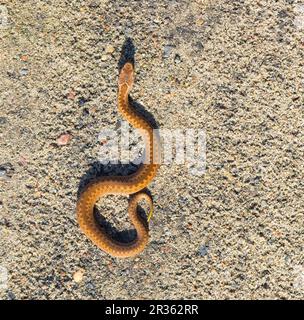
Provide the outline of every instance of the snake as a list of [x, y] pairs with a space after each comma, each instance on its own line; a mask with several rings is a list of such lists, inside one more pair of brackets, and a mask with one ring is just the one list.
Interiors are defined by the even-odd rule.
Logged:
[[[144, 161], [141, 163], [136, 172], [126, 176], [101, 176], [96, 180], [89, 183], [80, 194], [76, 206], [78, 224], [83, 233], [98, 247], [105, 252], [114, 257], [121, 258], [126, 258], [135, 256], [142, 252], [146, 246], [149, 240], [149, 232], [148, 223], [140, 216], [138, 208], [140, 201], [144, 200], [148, 203], [150, 211], [149, 217], [151, 217], [153, 210], [153, 202], [151, 196], [147, 194], [144, 190], [150, 183], [156, 175], [160, 165], [160, 140], [152, 126], [133, 106], [130, 102], [129, 94], [133, 86], [135, 77], [134, 66], [131, 62], [126, 62], [120, 70], [118, 80], [118, 111], [131, 125], [139, 131], [144, 141], [145, 148], [144, 155]], [[94, 215], [94, 206], [99, 199], [108, 195], [119, 195], [130, 196], [128, 211], [128, 215], [136, 231], [136, 235], [135, 239], [129, 242], [123, 242], [113, 239], [97, 221]]]

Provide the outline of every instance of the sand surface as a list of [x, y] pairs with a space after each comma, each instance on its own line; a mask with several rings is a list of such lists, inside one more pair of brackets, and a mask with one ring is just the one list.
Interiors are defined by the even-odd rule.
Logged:
[[[0, 6], [7, 14], [0, 31], [0, 274], [0, 298], [6, 299], [304, 299], [303, 158], [304, 154], [303, 119], [304, 4], [299, 1], [288, 0], [268, 1], [264, 0], [131, 1], [41, 1], [1, 0]], [[133, 168], [121, 166], [103, 167], [98, 163], [100, 148], [99, 133], [106, 128], [119, 129], [122, 118], [118, 113], [116, 103], [118, 64], [126, 38], [131, 39], [134, 46], [136, 77], [132, 98], [142, 105], [155, 119], [160, 129], [203, 129], [206, 135], [206, 173], [201, 176], [192, 175], [184, 164], [162, 165], [157, 177], [149, 187], [155, 203], [155, 213], [150, 226], [150, 243], [144, 252], [135, 259], [121, 260], [108, 256], [93, 245], [80, 231], [76, 220], [75, 209], [79, 187], [95, 175], [119, 173], [126, 174]], [[133, 229], [127, 218], [127, 198], [111, 196], [98, 204], [101, 213], [120, 231]], [[131, 230], [127, 236], [135, 236]]]

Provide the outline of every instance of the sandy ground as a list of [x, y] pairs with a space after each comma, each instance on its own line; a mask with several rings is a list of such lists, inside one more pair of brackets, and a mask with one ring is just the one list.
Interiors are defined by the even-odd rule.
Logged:
[[[8, 22], [0, 31], [0, 255], [0, 297], [4, 299], [194, 299], [304, 299], [303, 156], [303, 81], [304, 11], [302, 2], [290, 0], [160, 1], [48, 1], [0, 0], [0, 6], [7, 8]], [[203, 129], [207, 138], [207, 158], [206, 173], [200, 177], [190, 174], [184, 165], [163, 165], [157, 177], [149, 187], [155, 203], [155, 213], [150, 228], [151, 240], [144, 253], [134, 259], [122, 260], [112, 258], [95, 247], [80, 231], [76, 222], [75, 207], [80, 184], [94, 175], [125, 170], [119, 167], [109, 170], [97, 164], [100, 147], [98, 136], [103, 128], [117, 128], [121, 117], [118, 113], [116, 103], [118, 65], [123, 45], [127, 37], [131, 38], [135, 47], [136, 83], [131, 96], [155, 117], [159, 128], [190, 128]], [[120, 231], [132, 228], [127, 218], [127, 198], [110, 197], [99, 203], [100, 212]], [[70, 139], [66, 145], [58, 145], [58, 140], [65, 133]], [[5, 269], [9, 277], [5, 283]]]

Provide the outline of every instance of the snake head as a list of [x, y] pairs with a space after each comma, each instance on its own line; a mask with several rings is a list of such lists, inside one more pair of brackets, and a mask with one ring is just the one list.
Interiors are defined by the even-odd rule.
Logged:
[[134, 82], [134, 69], [133, 65], [129, 62], [127, 62], [120, 71], [119, 78], [118, 82], [119, 86], [126, 84], [127, 85], [129, 90], [131, 89]]

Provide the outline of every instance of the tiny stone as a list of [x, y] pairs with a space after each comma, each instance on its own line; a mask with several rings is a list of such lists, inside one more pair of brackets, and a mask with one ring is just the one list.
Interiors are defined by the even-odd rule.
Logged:
[[20, 58], [21, 61], [26, 62], [28, 61], [28, 56], [26, 55], [22, 55]]
[[15, 79], [17, 76], [15, 72], [16, 71], [7, 71], [7, 73], [8, 77], [13, 78]]
[[231, 169], [231, 173], [233, 176], [237, 176], [238, 174], [238, 169], [237, 168], [233, 168]]
[[6, 123], [7, 123], [7, 119], [4, 117], [0, 117], [0, 125], [2, 125]]
[[28, 74], [28, 70], [26, 69], [22, 69], [21, 68], [20, 73], [22, 76], [26, 76]]
[[80, 98], [78, 102], [79, 106], [84, 106], [87, 101], [86, 99], [82, 97], [83, 98]]
[[68, 94], [67, 98], [70, 100], [74, 100], [76, 96], [76, 92], [73, 90], [71, 90]]
[[0, 178], [6, 177], [6, 173], [7, 173], [5, 169], [4, 168], [0, 168]]
[[197, 21], [196, 19], [196, 24], [197, 26], [201, 26], [204, 22], [204, 20], [202, 19], [198, 19]]
[[83, 112], [82, 113], [83, 116], [87, 116], [91, 113], [90, 112], [88, 108], [84, 108]]
[[26, 166], [28, 161], [27, 160], [24, 156], [20, 156], [18, 163], [23, 166]]
[[284, 18], [288, 16], [287, 12], [285, 10], [281, 10], [278, 14], [279, 19], [280, 18]]
[[84, 269], [80, 269], [74, 273], [73, 278], [76, 283], [80, 283], [82, 281], [84, 274], [85, 270]]
[[109, 45], [108, 45], [105, 50], [106, 53], [108, 54], [112, 54], [115, 50], [115, 48], [113, 46]]
[[62, 146], [67, 145], [71, 139], [71, 135], [69, 134], [64, 134], [60, 136], [57, 140], [57, 145]]
[[90, 8], [98, 8], [100, 5], [100, 0], [94, 0], [96, 1], [92, 1], [89, 5]]
[[7, 296], [9, 301], [10, 300], [15, 300], [16, 298], [15, 294], [11, 291], [8, 291]]
[[101, 59], [102, 61], [106, 61], [108, 58], [108, 56], [106, 55], [102, 55]]
[[176, 54], [174, 60], [175, 63], [178, 64], [181, 62], [181, 58], [180, 55]]
[[6, 163], [0, 166], [0, 178], [5, 178], [5, 179], [9, 178], [13, 175], [14, 169], [14, 168], [11, 163]]
[[204, 48], [202, 43], [198, 41], [195, 45], [198, 50], [202, 50]]
[[164, 58], [168, 58], [170, 55], [173, 48], [174, 47], [170, 45], [166, 45], [165, 47], [164, 45], [163, 56]]
[[205, 245], [204, 245], [200, 247], [199, 251], [199, 255], [201, 256], [205, 256], [209, 253], [208, 252], [209, 247]]

